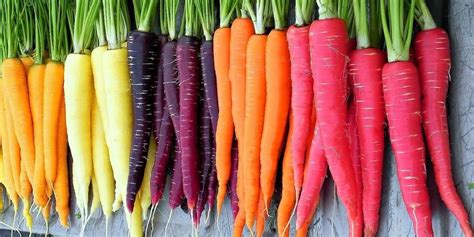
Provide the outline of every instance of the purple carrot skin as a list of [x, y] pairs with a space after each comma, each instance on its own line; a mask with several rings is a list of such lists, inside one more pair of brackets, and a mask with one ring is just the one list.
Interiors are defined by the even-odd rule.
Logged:
[[173, 148], [174, 138], [174, 131], [168, 109], [163, 109], [163, 116], [161, 120], [159, 131], [157, 152], [156, 153], [155, 163], [153, 167], [150, 181], [150, 185], [152, 201], [153, 205], [157, 204], [163, 196], [164, 188], [166, 183], [168, 166], [170, 166], [170, 160], [171, 152]]
[[232, 145], [232, 154], [231, 159], [232, 157], [231, 169], [232, 173], [231, 173], [229, 186], [230, 186], [229, 190], [231, 203], [231, 207], [234, 219], [235, 219], [238, 213], [239, 209], [239, 204], [238, 206], [239, 199], [237, 193], [237, 186], [238, 164], [239, 159], [238, 154], [238, 146], [237, 139], [234, 139], [234, 141]]
[[212, 126], [213, 135], [215, 136], [216, 131], [217, 127], [218, 113], [219, 113], [217, 92], [216, 77], [214, 66], [213, 41], [204, 41], [201, 45], [200, 51], [201, 55], [201, 59], [202, 77], [204, 84], [205, 93], [205, 97], [211, 120]]
[[177, 148], [180, 148], [179, 132], [180, 126], [179, 121], [180, 117], [179, 110], [179, 92], [177, 60], [176, 51], [177, 45], [176, 41], [168, 41], [164, 46], [162, 50], [163, 58], [163, 80], [164, 92], [167, 105], [174, 129], [177, 140]]
[[[154, 99], [153, 108], [153, 132], [155, 137], [155, 141], [158, 142], [159, 140], [159, 136], [161, 125], [163, 115], [165, 106], [164, 100], [165, 98], [163, 80], [163, 64], [164, 54], [160, 52], [157, 57], [156, 77], [156, 81], [153, 94]], [[167, 35], [157, 35], [158, 46], [159, 50], [162, 50], [167, 41], [168, 37]]]
[[176, 146], [176, 150], [173, 163], [173, 172], [171, 177], [169, 195], [169, 205], [170, 209], [174, 209], [180, 206], [184, 198], [183, 181], [181, 160], [180, 158], [179, 149], [177, 145]]
[[152, 132], [153, 120], [153, 85], [156, 83], [158, 42], [155, 34], [150, 32], [133, 31], [129, 34], [128, 41], [128, 59], [131, 81], [131, 85], [134, 113], [132, 147], [130, 155], [129, 172], [127, 187], [127, 207], [130, 212], [133, 212], [136, 195], [142, 183], [147, 159], [150, 137]]
[[207, 201], [209, 209], [212, 209], [214, 206], [216, 197], [217, 181], [217, 171], [215, 163], [215, 146], [213, 147], [212, 162], [212, 169], [209, 177], [209, 181], [208, 190], [209, 188], [208, 194]]
[[183, 180], [183, 189], [188, 202], [188, 207], [194, 210], [196, 203], [199, 190], [198, 165], [198, 146], [197, 142], [198, 132], [198, 113], [199, 81], [200, 77], [199, 66], [199, 41], [196, 37], [185, 36], [178, 39], [177, 50], [178, 75], [180, 87], [179, 93], [180, 115], [179, 123], [180, 125], [180, 134], [179, 138], [180, 142]]

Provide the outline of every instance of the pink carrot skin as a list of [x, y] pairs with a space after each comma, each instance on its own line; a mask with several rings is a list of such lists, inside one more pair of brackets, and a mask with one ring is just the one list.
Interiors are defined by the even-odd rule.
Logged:
[[372, 48], [358, 49], [352, 52], [350, 58], [349, 71], [352, 82], [354, 86], [353, 90], [356, 107], [356, 120], [360, 146], [363, 187], [362, 198], [363, 212], [365, 227], [364, 233], [369, 236], [373, 236], [377, 233], [379, 218], [379, 211], [381, 203], [382, 179], [383, 163], [385, 115], [381, 71], [386, 58], [385, 53], [378, 49]]
[[362, 207], [362, 191], [363, 187], [362, 178], [361, 162], [359, 140], [358, 129], [356, 121], [356, 106], [355, 102], [352, 98], [349, 103], [347, 123], [348, 125], [349, 143], [350, 143], [352, 163], [356, 177], [357, 189], [358, 198], [357, 209], [357, 216], [355, 222], [355, 226], [354, 230], [350, 230], [349, 236], [363, 236], [364, 222], [363, 212]]
[[305, 168], [305, 175], [300, 198], [297, 205], [296, 218], [296, 228], [299, 229], [312, 218], [312, 209], [313, 205], [318, 205], [320, 198], [320, 192], [326, 176], [328, 166], [320, 136], [319, 128], [314, 129], [314, 135], [309, 149], [308, 158], [308, 163]]
[[446, 109], [446, 100], [450, 75], [449, 74], [451, 66], [450, 45], [447, 33], [442, 28], [435, 28], [421, 31], [415, 35], [415, 49], [417, 66], [421, 83], [423, 127], [429, 153], [434, 166], [435, 179], [438, 187], [441, 198], [449, 209], [459, 221], [465, 236], [472, 237], [472, 230], [469, 223], [469, 217], [457, 192], [455, 186], [452, 176], [449, 136]]
[[385, 64], [383, 68], [382, 75], [385, 104], [389, 128], [390, 138], [397, 165], [397, 172], [403, 198], [409, 215], [414, 225], [415, 232], [418, 237], [433, 236], [432, 223], [432, 219], [429, 196], [426, 185], [425, 149], [422, 132], [421, 101], [420, 94], [421, 94], [417, 69], [414, 64], [408, 61], [400, 61]]
[[173, 163], [173, 172], [171, 178], [169, 194], [169, 205], [170, 209], [174, 209], [180, 206], [184, 198], [183, 182], [182, 171], [181, 156], [179, 150], [178, 145], [176, 145], [176, 150]]
[[156, 82], [154, 86], [154, 91], [153, 95], [154, 99], [153, 108], [153, 132], [155, 137], [155, 141], [159, 142], [159, 134], [161, 126], [161, 122], [163, 117], [164, 109], [166, 108], [165, 101], [164, 87], [163, 76], [163, 63], [164, 55], [162, 52], [164, 46], [168, 40], [168, 35], [158, 35], [157, 39], [158, 41], [159, 49], [158, 62], [158, 66], [156, 67], [157, 71], [157, 78]]
[[307, 140], [309, 135], [313, 131], [310, 131], [309, 126], [311, 119], [313, 96], [313, 81], [310, 60], [309, 34], [310, 26], [297, 27], [293, 25], [288, 28], [287, 35], [291, 64], [291, 81], [292, 85], [291, 102], [291, 108], [293, 112], [294, 122], [294, 129], [291, 138], [291, 150], [293, 162], [296, 194], [298, 195], [302, 187], [304, 172], [304, 165], [306, 149], [306, 143], [302, 142]]
[[313, 22], [310, 29], [310, 41], [311, 65], [314, 82], [315, 102], [317, 122], [329, 167], [334, 179], [337, 189], [338, 195], [345, 206], [350, 224], [350, 228], [354, 228], [354, 224], [357, 214], [357, 188], [354, 171], [352, 165], [350, 154], [349, 144], [346, 133], [346, 120], [347, 116], [346, 101], [347, 86], [346, 77], [346, 70], [348, 54], [348, 38], [344, 21], [337, 18], [330, 18], [328, 19], [318, 20]]
[[239, 162], [238, 153], [238, 148], [237, 139], [235, 138], [233, 143], [232, 146], [232, 157], [231, 170], [232, 172], [230, 178], [230, 185], [229, 183], [230, 188], [228, 189], [230, 194], [231, 206], [232, 211], [234, 219], [236, 218], [239, 211], [239, 199], [237, 193], [237, 186], [238, 164], [238, 160]]

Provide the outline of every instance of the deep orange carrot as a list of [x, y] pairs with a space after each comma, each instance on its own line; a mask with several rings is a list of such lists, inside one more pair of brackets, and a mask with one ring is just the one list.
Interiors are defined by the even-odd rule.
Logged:
[[54, 184], [54, 191], [56, 202], [56, 210], [59, 214], [60, 222], [63, 227], [68, 227], [69, 205], [69, 183], [68, 176], [67, 153], [67, 140], [66, 125], [65, 110], [64, 97], [62, 97], [60, 107], [58, 126], [57, 141], [57, 152], [58, 160], [57, 167], [58, 169], [56, 178]]
[[43, 83], [45, 70], [46, 66], [43, 64], [38, 64], [30, 67], [28, 74], [28, 79], [29, 99], [33, 122], [35, 150], [35, 165], [33, 185], [34, 203], [41, 207], [45, 207], [48, 201], [48, 197], [46, 191], [47, 189], [45, 177], [45, 171], [43, 147]]
[[27, 79], [24, 67], [20, 59], [15, 58], [4, 59], [2, 67], [7, 99], [10, 105], [15, 108], [11, 112], [14, 118], [14, 126], [17, 139], [21, 149], [21, 155], [22, 159], [25, 159], [26, 169], [29, 180], [34, 180], [34, 171], [35, 153], [34, 142], [33, 125], [30, 108], [28, 94], [28, 88]]
[[24, 67], [26, 73], [28, 74], [29, 70], [31, 67], [32, 65], [33, 67], [34, 62], [33, 58], [29, 56], [23, 56], [21, 57], [20, 58], [20, 59]]
[[[45, 71], [43, 94], [44, 95], [43, 100], [44, 105], [43, 108], [44, 117], [43, 124], [43, 128], [45, 167], [49, 167], [45, 171], [45, 176], [49, 190], [54, 183], [57, 174], [58, 166], [57, 148], [58, 140], [58, 128], [59, 114], [61, 103], [61, 99], [63, 95], [64, 71], [64, 65], [59, 62], [51, 61], [47, 63]], [[52, 193], [48, 190], [48, 196]]]
[[[239, 211], [234, 221], [233, 231], [233, 235], [234, 237], [238, 237], [242, 236], [244, 225], [245, 227], [245, 213], [244, 209], [239, 209]], [[240, 199], [239, 201], [239, 206], [240, 204]]]
[[256, 213], [256, 231], [257, 237], [262, 237], [265, 229], [265, 223], [267, 216], [267, 212], [264, 201], [262, 192], [259, 196], [257, 215]]
[[[11, 107], [8, 98], [4, 97], [5, 103], [5, 113], [6, 119], [5, 121], [7, 128], [8, 153], [10, 166], [9, 169], [11, 170], [12, 178], [15, 190], [17, 194], [21, 196], [21, 183], [20, 179], [21, 169], [21, 160], [20, 149], [15, 133], [13, 121], [13, 117], [11, 111]], [[6, 94], [6, 91], [3, 92]]]

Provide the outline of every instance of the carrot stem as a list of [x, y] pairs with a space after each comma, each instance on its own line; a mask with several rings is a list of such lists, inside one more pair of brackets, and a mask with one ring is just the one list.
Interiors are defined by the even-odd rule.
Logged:
[[416, 0], [416, 11], [415, 18], [422, 30], [426, 30], [433, 29], [437, 27], [429, 10], [426, 4], [425, 0]]
[[302, 26], [310, 24], [313, 19], [313, 13], [315, 2], [316, 1], [310, 0], [296, 0], [295, 5], [295, 25], [298, 26]]

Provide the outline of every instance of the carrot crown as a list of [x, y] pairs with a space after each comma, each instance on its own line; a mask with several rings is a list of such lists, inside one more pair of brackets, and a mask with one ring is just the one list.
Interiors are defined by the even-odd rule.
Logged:
[[429, 10], [426, 4], [425, 0], [416, 0], [415, 18], [422, 30], [426, 30], [433, 29], [437, 27]]
[[130, 21], [128, 13], [127, 4], [126, 0], [103, 0], [104, 18], [106, 37], [108, 44], [108, 49], [120, 49], [122, 42], [125, 42], [130, 26]]
[[74, 53], [81, 54], [85, 53], [84, 50], [90, 48], [92, 42], [93, 34], [93, 28], [97, 18], [100, 8], [100, 0], [77, 0], [75, 7], [75, 15], [73, 33], [73, 43]]
[[107, 45], [107, 40], [105, 32], [105, 30], [104, 15], [102, 10], [99, 10], [99, 12], [97, 20], [95, 25], [97, 38], [99, 47], [100, 46], [104, 46]]
[[199, 23], [198, 14], [194, 8], [194, 0], [185, 0], [184, 13], [184, 35], [187, 36], [199, 36], [200, 32], [200, 28]]
[[21, 1], [13, 0], [3, 0], [0, 4], [0, 11], [2, 35], [2, 48], [4, 58], [14, 58], [17, 56], [18, 44], [18, 32], [19, 28], [14, 19], [19, 19], [20, 13], [20, 7]]
[[49, 20], [48, 18], [49, 26], [49, 36], [48, 34], [49, 48], [52, 61], [64, 61], [69, 49], [68, 33], [66, 29], [67, 13], [67, 4], [62, 0], [47, 0], [47, 10], [49, 14]]
[[32, 4], [24, 3], [20, 18], [19, 25], [18, 35], [19, 39], [19, 45], [20, 55], [25, 56], [31, 54], [33, 49], [35, 27], [34, 26], [34, 13]]
[[165, 3], [167, 1], [163, 0], [160, 0], [159, 3], [159, 17], [160, 29], [160, 33], [163, 35], [168, 35], [168, 29], [167, 25], [168, 25], [167, 21]]
[[152, 24], [155, 20], [158, 4], [158, 0], [133, 0], [133, 5], [134, 13], [136, 20], [137, 29], [140, 31], [144, 31], [147, 32], [151, 31], [152, 25]]
[[[371, 38], [369, 34], [369, 25], [377, 24], [373, 21], [378, 21], [378, 18], [373, 18], [374, 12], [378, 12], [378, 7], [376, 1], [371, 0], [370, 4], [367, 4], [367, 0], [354, 0], [353, 3], [354, 14], [356, 31], [357, 44], [357, 48], [361, 49], [362, 48], [367, 48], [371, 47]], [[371, 15], [368, 17], [367, 11], [369, 7]]]
[[318, 0], [317, 3], [318, 7], [319, 19], [325, 19], [338, 17], [338, 13], [337, 2], [334, 0]]
[[[266, 0], [244, 0], [243, 5], [243, 6], [246, 10], [254, 23], [255, 30], [256, 34], [264, 34], [265, 32], [265, 28], [268, 24], [270, 22], [272, 13], [270, 1]], [[252, 5], [255, 5], [255, 9], [254, 11], [254, 6]]]
[[208, 41], [212, 40], [212, 35], [214, 31], [215, 23], [215, 10], [214, 1], [204, 0], [195, 0], [195, 5], [196, 3], [197, 10], [201, 23], [204, 36], [206, 41]]
[[35, 34], [35, 64], [43, 64], [44, 62], [44, 57], [43, 59], [44, 53], [46, 36], [47, 28], [47, 15], [46, 6], [44, 2], [42, 1], [33, 1], [34, 19], [35, 25], [34, 29], [35, 31], [34, 36]]
[[387, 5], [389, 21], [387, 23], [387, 16], [385, 6], [385, 0], [380, 0], [381, 16], [384, 35], [388, 54], [388, 62], [403, 61], [408, 61], [410, 44], [412, 39], [414, 14], [415, 8], [415, 0], [410, 0], [408, 15], [405, 20], [405, 0], [389, 0]]
[[176, 24], [176, 17], [178, 12], [179, 6], [179, 0], [165, 0], [165, 10], [164, 12], [166, 15], [167, 30], [169, 34], [169, 38], [172, 40], [176, 39], [177, 35]]
[[220, 7], [219, 11], [220, 21], [219, 27], [222, 28], [228, 27], [230, 26], [230, 22], [233, 16], [234, 11], [239, 1], [235, 0], [220, 0]]
[[313, 13], [315, 2], [314, 0], [296, 0], [295, 5], [295, 25], [298, 26], [302, 26], [310, 24], [313, 19]]
[[289, 0], [273, 0], [272, 3], [272, 7], [275, 24], [275, 29], [279, 30], [283, 30], [287, 27], [287, 23], [288, 21], [287, 16], [289, 8]]

